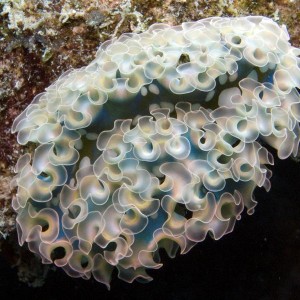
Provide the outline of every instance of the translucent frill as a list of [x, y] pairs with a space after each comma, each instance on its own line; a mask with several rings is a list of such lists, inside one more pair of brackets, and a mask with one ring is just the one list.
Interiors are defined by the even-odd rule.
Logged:
[[252, 193], [257, 186], [269, 190], [271, 173], [266, 166], [273, 164], [273, 158], [261, 141], [276, 149], [281, 160], [297, 154], [299, 141], [300, 99], [298, 91], [300, 83], [299, 57], [300, 51], [289, 44], [286, 29], [265, 17], [243, 17], [239, 18], [211, 18], [174, 27], [155, 23], [145, 33], [125, 35], [101, 45], [93, 62], [86, 67], [65, 73], [43, 93], [37, 96], [27, 108], [14, 122], [12, 132], [18, 132], [18, 143], [23, 144], [30, 142], [36, 143], [35, 152], [21, 157], [16, 166], [17, 174], [12, 185], [18, 189], [12, 205], [18, 214], [17, 225], [20, 245], [27, 242], [31, 251], [40, 255], [44, 263], [52, 263], [64, 269], [70, 276], [88, 279], [92, 276], [109, 287], [112, 270], [117, 267], [120, 279], [130, 282], [136, 279], [152, 280], [145, 270], [162, 267], [158, 251], [161, 247], [173, 258], [178, 248], [184, 254], [210, 234], [215, 240], [232, 231], [244, 208], [251, 214], [256, 204]]

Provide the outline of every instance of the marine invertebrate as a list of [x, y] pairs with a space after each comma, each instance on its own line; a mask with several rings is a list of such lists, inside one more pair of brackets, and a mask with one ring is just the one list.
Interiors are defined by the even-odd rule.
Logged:
[[52, 263], [64, 269], [70, 276], [88, 279], [93, 275], [95, 279], [109, 286], [111, 274], [114, 267], [118, 268], [120, 278], [129, 282], [139, 278], [148, 281], [152, 278], [146, 273], [146, 268], [158, 268], [162, 266], [159, 260], [158, 249], [163, 247], [172, 258], [180, 246], [181, 253], [186, 253], [209, 233], [215, 240], [230, 232], [245, 206], [251, 214], [256, 204], [252, 194], [257, 185], [269, 190], [271, 173], [266, 165], [273, 164], [273, 158], [261, 141], [277, 149], [280, 159], [297, 154], [299, 141], [300, 99], [297, 89], [300, 83], [299, 58], [300, 50], [290, 45], [287, 31], [268, 18], [260, 17], [243, 17], [238, 18], [211, 18], [172, 27], [165, 24], [155, 24], [142, 34], [127, 34], [101, 45], [93, 62], [86, 67], [65, 73], [43, 93], [37, 96], [22, 114], [14, 122], [12, 132], [18, 132], [19, 144], [37, 143], [35, 153], [22, 155], [17, 164], [14, 184], [19, 188], [12, 205], [18, 214], [17, 225], [20, 245], [27, 242], [31, 251], [40, 255], [44, 263]]

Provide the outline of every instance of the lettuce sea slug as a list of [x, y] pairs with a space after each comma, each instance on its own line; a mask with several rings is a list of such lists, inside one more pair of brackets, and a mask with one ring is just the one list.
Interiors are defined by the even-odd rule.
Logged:
[[280, 160], [297, 154], [299, 142], [300, 100], [299, 94], [300, 80], [300, 49], [291, 46], [286, 28], [267, 18], [259, 17], [225, 18], [216, 17], [174, 26], [155, 24], [141, 34], [125, 34], [100, 46], [95, 59], [86, 67], [66, 72], [44, 92], [36, 96], [32, 102], [14, 122], [12, 132], [17, 132], [18, 144], [35, 143], [35, 153], [27, 153], [20, 158], [15, 169], [17, 174], [12, 184], [18, 188], [12, 205], [17, 213], [17, 227], [20, 246], [27, 242], [31, 251], [39, 255], [45, 264], [53, 263], [71, 276], [88, 279], [92, 276], [109, 287], [113, 269], [117, 267], [119, 278], [131, 283], [135, 279], [146, 281], [152, 280], [145, 270], [161, 268], [158, 250], [163, 247], [170, 257], [174, 257], [179, 247], [183, 255], [209, 235], [216, 240], [231, 232], [244, 209], [251, 215], [256, 204], [252, 193], [257, 186], [269, 190], [271, 173], [267, 166], [273, 164], [273, 157], [263, 145], [268, 145], [276, 149]]

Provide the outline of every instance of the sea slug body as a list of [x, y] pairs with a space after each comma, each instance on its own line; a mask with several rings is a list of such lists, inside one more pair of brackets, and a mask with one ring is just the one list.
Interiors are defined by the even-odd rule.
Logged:
[[152, 280], [145, 270], [162, 267], [157, 249], [164, 248], [170, 257], [174, 257], [179, 247], [182, 254], [186, 253], [209, 233], [215, 240], [232, 231], [244, 208], [251, 214], [256, 204], [252, 193], [257, 186], [270, 190], [271, 172], [266, 166], [273, 164], [273, 157], [262, 144], [275, 148], [281, 160], [297, 154], [299, 142], [300, 98], [298, 90], [300, 86], [300, 50], [290, 45], [286, 29], [265, 16], [232, 18], [215, 17], [176, 26], [155, 23], [145, 32], [138, 34], [125, 34], [100, 46], [95, 59], [86, 67], [66, 72], [44, 92], [36, 96], [33, 101], [14, 122], [11, 132], [18, 132], [17, 139], [19, 144], [35, 143], [35, 153], [27, 153], [20, 158], [15, 169], [17, 174], [12, 185], [18, 188], [12, 204], [17, 213], [17, 226], [20, 245], [27, 242], [30, 250], [39, 255], [44, 263], [62, 267], [70, 276], [88, 279], [92, 276], [109, 287], [113, 269], [117, 267], [119, 278], [131, 283], [134, 279]]

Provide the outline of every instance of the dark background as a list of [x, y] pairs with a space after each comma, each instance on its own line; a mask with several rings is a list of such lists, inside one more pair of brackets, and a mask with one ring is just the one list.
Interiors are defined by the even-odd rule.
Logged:
[[137, 282], [129, 284], [118, 279], [115, 273], [111, 284], [111, 291], [107, 291], [106, 287], [92, 279], [88, 281], [68, 277], [62, 270], [50, 271], [44, 285], [39, 288], [30, 288], [25, 284], [18, 281], [16, 270], [11, 268], [0, 256], [0, 298], [19, 299], [143, 299], [246, 299], [260, 299], [264, 300], [273, 299], [300, 299], [300, 164], [291, 159], [281, 161], [275, 158], [275, 166], [272, 167], [273, 175], [271, 179], [272, 187], [269, 193], [262, 189], [257, 189], [254, 194], [258, 203], [254, 215], [249, 216], [244, 212], [241, 220], [236, 223], [235, 230], [218, 241], [213, 241], [210, 237], [195, 247], [186, 255], [178, 255], [174, 260], [162, 255], [164, 265], [161, 269], [150, 271], [155, 280], [145, 285]]

